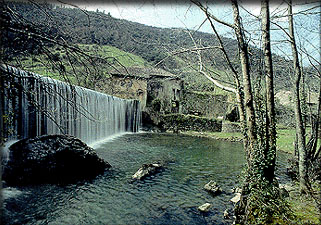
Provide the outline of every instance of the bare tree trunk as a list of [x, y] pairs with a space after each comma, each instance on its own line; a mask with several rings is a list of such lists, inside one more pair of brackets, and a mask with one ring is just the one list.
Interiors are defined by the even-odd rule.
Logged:
[[3, 216], [2, 218], [3, 212], [3, 205], [2, 188], [2, 160], [4, 141], [4, 136], [3, 115], [4, 117], [3, 108], [4, 88], [3, 75], [3, 73], [0, 69], [0, 224], [2, 224], [3, 220], [2, 222]]
[[320, 130], [318, 129], [321, 128], [320, 120], [321, 112], [321, 74], [318, 75], [320, 75], [319, 82], [320, 83], [319, 92], [318, 100], [317, 115], [315, 120], [316, 125], [315, 130], [315, 134], [316, 138], [311, 150], [312, 150], [312, 160], [317, 160], [317, 158], [321, 156], [320, 154], [321, 150], [321, 145], [317, 151], [317, 149], [318, 139]]
[[192, 2], [196, 5], [206, 14], [207, 18], [211, 25], [212, 29], [214, 32], [219, 42], [219, 48], [222, 52], [227, 63], [232, 72], [236, 86], [235, 93], [239, 112], [241, 127], [242, 133], [244, 137], [243, 136], [243, 141], [244, 149], [247, 150], [248, 138], [247, 139], [246, 119], [244, 105], [244, 94], [243, 89], [241, 85], [239, 76], [237, 72], [233, 66], [230, 60], [224, 47], [223, 42], [215, 27], [215, 26], [211, 19], [215, 20], [217, 22], [234, 29], [234, 26], [225, 22], [220, 20], [208, 12], [207, 8], [202, 5], [201, 2], [192, 0], [190, 1]]
[[266, 121], [266, 138], [265, 159], [267, 163], [267, 167], [264, 170], [265, 177], [271, 182], [273, 181], [274, 177], [275, 166], [276, 152], [276, 129], [275, 108], [274, 93], [273, 74], [272, 59], [270, 37], [270, 25], [269, 4], [268, 0], [262, 0], [261, 8], [262, 16], [262, 34], [263, 44], [265, 76], [266, 78], [266, 106], [267, 110]]
[[244, 100], [246, 117], [248, 142], [247, 145], [248, 162], [251, 162], [253, 156], [254, 146], [257, 140], [256, 128], [255, 123], [256, 123], [255, 116], [254, 104], [254, 100], [252, 92], [249, 65], [248, 50], [248, 46], [244, 39], [244, 35], [243, 30], [240, 19], [238, 4], [236, 0], [232, 0], [233, 13], [234, 19], [234, 28], [235, 32], [238, 42], [240, 57], [242, 72], [243, 81], [244, 89]]
[[300, 67], [299, 63], [298, 54], [294, 33], [293, 17], [292, 10], [292, 1], [290, 0], [288, 6], [288, 11], [289, 33], [292, 50], [293, 60], [293, 64], [295, 76], [294, 90], [295, 106], [294, 110], [295, 110], [296, 131], [297, 137], [297, 141], [299, 161], [299, 172], [300, 192], [302, 193], [307, 191], [308, 177], [307, 153], [306, 149], [305, 132], [303, 120], [302, 115], [300, 97], [300, 81], [302, 76]]
[[[227, 63], [233, 74], [235, 83], [236, 85], [236, 101], [237, 99], [239, 113], [241, 126], [242, 132], [245, 136], [246, 135], [245, 130], [246, 126], [245, 125], [245, 113], [244, 106], [243, 91], [238, 74], [234, 68], [230, 60], [224, 47], [223, 42], [215, 27], [213, 22], [212, 22], [209, 14], [207, 10], [205, 11], [208, 21], [210, 22], [212, 29], [214, 32], [219, 42], [219, 46], [222, 52]], [[246, 137], [244, 137], [244, 144], [245, 150], [247, 145]]]
[[[274, 177], [276, 152], [276, 130], [275, 107], [274, 96], [273, 77], [272, 58], [270, 40], [270, 27], [269, 8], [268, 0], [262, 0], [262, 15], [263, 19], [262, 23], [264, 47], [264, 53], [266, 80], [266, 102], [267, 116], [266, 114], [267, 123], [265, 128], [267, 140], [262, 140], [258, 138], [254, 104], [254, 97], [251, 85], [250, 67], [249, 58], [248, 47], [244, 34], [238, 6], [237, 0], [232, 0], [232, 4], [234, 20], [234, 24], [230, 25], [219, 20], [214, 17], [209, 15], [206, 8], [199, 3], [197, 4], [207, 15], [207, 19], [211, 22], [210, 18], [225, 25], [233, 28], [238, 41], [239, 55], [241, 64], [244, 92], [244, 100], [240, 94], [237, 97], [244, 101], [243, 119], [245, 122], [247, 146], [245, 148], [247, 152], [248, 169], [246, 179], [243, 184], [241, 196], [240, 200], [235, 208], [236, 223], [247, 224], [265, 224], [265, 222], [268, 224], [273, 221], [273, 215], [280, 213], [280, 209], [275, 202], [280, 199], [279, 193], [277, 192], [273, 181]], [[238, 94], [242, 93], [240, 87], [240, 82], [236, 79], [236, 83]], [[230, 64], [226, 53], [220, 41], [220, 46], [223, 50], [223, 52], [228, 64]], [[212, 28], [219, 39], [213, 24], [211, 23]]]

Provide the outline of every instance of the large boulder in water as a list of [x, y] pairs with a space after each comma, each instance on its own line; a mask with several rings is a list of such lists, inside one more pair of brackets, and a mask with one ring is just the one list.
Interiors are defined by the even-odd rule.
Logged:
[[4, 167], [3, 178], [7, 183], [9, 185], [20, 185], [46, 183], [72, 183], [80, 180], [93, 178], [99, 174], [104, 172], [105, 169], [111, 167], [109, 163], [98, 157], [95, 151], [80, 140], [72, 136], [60, 135], [46, 135], [33, 138], [22, 139], [9, 147], [9, 160]]

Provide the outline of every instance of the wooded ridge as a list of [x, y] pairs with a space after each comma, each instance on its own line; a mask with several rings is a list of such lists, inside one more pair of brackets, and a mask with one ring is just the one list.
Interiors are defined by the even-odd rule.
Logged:
[[[176, 28], [161, 28], [153, 27], [121, 19], [113, 18], [109, 13], [85, 11], [78, 8], [65, 8], [59, 7], [49, 4], [34, 4], [19, 2], [11, 2], [7, 5], [16, 11], [20, 20], [32, 21], [38, 29], [43, 31], [51, 36], [60, 36], [74, 44], [86, 44], [109, 45], [131, 53], [140, 56], [152, 65], [156, 65], [161, 68], [180, 76], [185, 79], [188, 89], [197, 90], [211, 91], [213, 85], [205, 78], [198, 74], [197, 69], [197, 55], [193, 50], [195, 47], [186, 29]], [[196, 31], [192, 31], [193, 37], [205, 50], [202, 51], [204, 60], [209, 66], [206, 70], [210, 73], [215, 73], [216, 79], [220, 79], [227, 83], [232, 81], [232, 77], [229, 73], [223, 56], [220, 50], [214, 47], [219, 45], [217, 38], [212, 34]], [[281, 89], [289, 90], [292, 84], [290, 77], [292, 65], [292, 62], [280, 56], [273, 54], [273, 64], [275, 75], [276, 92]], [[236, 70], [240, 71], [237, 44], [236, 40], [223, 37], [224, 46]], [[258, 79], [262, 75], [258, 72], [262, 59], [262, 51], [251, 45], [249, 50], [252, 56], [251, 61], [251, 69]], [[34, 54], [39, 54], [37, 45], [46, 43], [34, 43], [30, 38], [27, 50]], [[19, 49], [21, 40], [12, 37], [12, 42], [3, 43], [6, 45], [11, 45], [11, 49]], [[307, 83], [313, 85], [312, 79], [307, 79]], [[6, 54], [13, 56], [15, 54]]]

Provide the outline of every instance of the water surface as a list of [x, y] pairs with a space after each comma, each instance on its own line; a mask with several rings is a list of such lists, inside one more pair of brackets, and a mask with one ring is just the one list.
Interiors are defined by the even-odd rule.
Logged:
[[[65, 186], [49, 185], [41, 185], [25, 187], [18, 190], [20, 194], [9, 197], [5, 200], [6, 214], [6, 221], [11, 224], [17, 223], [21, 224], [230, 224], [232, 220], [223, 220], [223, 213], [224, 209], [232, 209], [234, 205], [228, 200], [234, 196], [229, 190], [235, 186], [245, 162], [244, 152], [241, 144], [220, 141], [204, 138], [166, 134], [144, 133], [135, 133], [122, 136], [101, 145], [96, 148], [98, 154], [112, 165], [112, 169], [99, 176], [93, 180]], [[131, 177], [143, 163], [165, 161], [165, 170], [160, 173], [139, 182], [131, 182]], [[212, 196], [202, 188], [211, 180], [215, 180], [223, 189], [223, 193], [217, 196]], [[213, 205], [209, 213], [200, 213], [196, 208], [207, 202]]]

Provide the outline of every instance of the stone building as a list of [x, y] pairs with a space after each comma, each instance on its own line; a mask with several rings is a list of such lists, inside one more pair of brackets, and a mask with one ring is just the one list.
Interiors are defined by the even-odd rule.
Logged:
[[181, 100], [182, 102], [184, 85], [182, 80], [178, 77], [164, 70], [153, 68], [129, 67], [131, 68], [122, 69], [111, 72], [111, 78], [104, 82], [103, 88], [100, 90], [111, 95], [126, 99], [137, 99], [141, 101], [141, 110], [145, 113], [150, 114], [152, 120], [157, 120], [157, 114], [177, 113], [181, 113], [182, 107]]
[[[165, 116], [172, 114], [180, 114], [198, 116], [210, 119], [217, 119], [224, 118], [233, 121], [237, 121], [237, 113], [231, 113], [236, 107], [232, 100], [226, 95], [221, 95], [199, 92], [184, 91], [184, 83], [181, 78], [161, 69], [151, 68], [130, 67], [125, 69], [114, 71], [110, 73], [111, 76], [109, 80], [104, 81], [103, 89], [99, 90], [111, 95], [126, 99], [138, 99], [141, 103], [141, 109], [143, 113], [143, 123], [160, 125], [165, 122], [163, 121]], [[233, 114], [234, 115], [232, 119], [227, 117]]]

